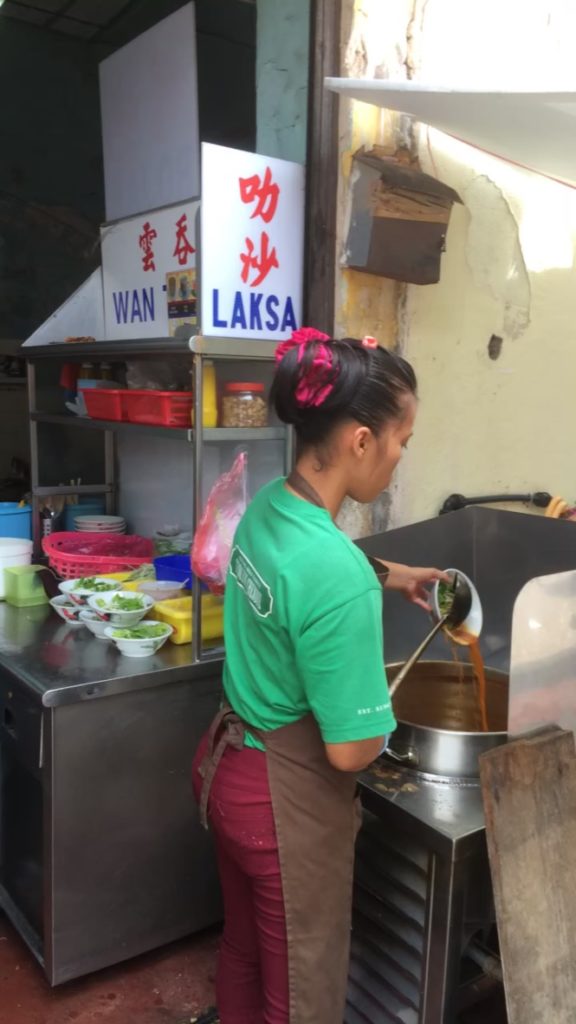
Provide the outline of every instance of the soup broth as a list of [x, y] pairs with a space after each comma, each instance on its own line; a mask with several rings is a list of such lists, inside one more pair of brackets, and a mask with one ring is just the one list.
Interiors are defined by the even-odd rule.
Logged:
[[486, 677], [484, 664], [479, 644], [478, 637], [461, 628], [446, 632], [451, 642], [453, 657], [459, 662], [458, 647], [463, 646], [467, 647], [473, 668], [477, 700], [478, 714], [478, 727], [480, 731], [489, 732], [486, 692]]

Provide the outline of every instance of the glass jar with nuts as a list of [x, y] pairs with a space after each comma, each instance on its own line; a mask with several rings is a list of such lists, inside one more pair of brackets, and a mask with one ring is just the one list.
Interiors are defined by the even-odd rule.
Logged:
[[237, 427], [259, 428], [266, 427], [268, 418], [267, 404], [264, 393], [264, 385], [260, 383], [233, 382], [225, 385], [222, 401], [222, 412], [221, 427]]

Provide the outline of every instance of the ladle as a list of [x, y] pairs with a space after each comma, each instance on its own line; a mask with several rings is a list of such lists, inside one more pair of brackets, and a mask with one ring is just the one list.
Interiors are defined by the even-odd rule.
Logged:
[[467, 581], [460, 573], [455, 572], [452, 583], [448, 591], [448, 595], [453, 595], [449, 610], [437, 622], [415, 651], [402, 667], [388, 688], [391, 698], [400, 685], [436, 635], [444, 627], [454, 629], [460, 626], [467, 618], [471, 610], [473, 594]]

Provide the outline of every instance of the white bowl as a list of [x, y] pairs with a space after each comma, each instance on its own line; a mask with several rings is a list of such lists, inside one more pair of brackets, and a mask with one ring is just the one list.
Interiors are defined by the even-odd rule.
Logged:
[[92, 577], [84, 577], [81, 579], [92, 578], [95, 582], [108, 585], [108, 591], [95, 591], [93, 587], [79, 587], [80, 579], [66, 580], [59, 584], [59, 589], [61, 593], [69, 597], [70, 602], [77, 598], [79, 603], [86, 604], [88, 598], [94, 594], [105, 593], [111, 593], [120, 590], [122, 585], [119, 581], [108, 579], [101, 577], [96, 576]]
[[[464, 637], [478, 638], [482, 630], [483, 622], [483, 613], [480, 598], [473, 582], [460, 570], [452, 568], [443, 570], [453, 578], [456, 573], [468, 584], [472, 595], [472, 603], [470, 611], [466, 619], [456, 630], [444, 629], [448, 636], [457, 643], [468, 645], [470, 641]], [[442, 617], [439, 605], [438, 596], [439, 582], [435, 582], [431, 596], [433, 613], [437, 621]]]
[[142, 626], [162, 626], [165, 630], [164, 634], [158, 637], [146, 638], [127, 638], [115, 637], [114, 634], [118, 627], [112, 626], [108, 626], [105, 631], [105, 636], [113, 642], [121, 654], [125, 656], [139, 658], [152, 656], [162, 647], [173, 631], [173, 627], [167, 624], [152, 620], [147, 620]]
[[137, 591], [147, 595], [156, 603], [167, 600], [177, 599], [185, 595], [184, 588], [184, 584], [177, 581], [163, 580], [143, 580], [137, 584]]
[[125, 528], [127, 522], [123, 521], [90, 520], [87, 520], [80, 516], [76, 516], [74, 520], [75, 524], [82, 526], [84, 528], [93, 530], [100, 533], [105, 528], [112, 528], [116, 529], [121, 528]]
[[63, 595], [52, 598], [49, 602], [51, 606], [63, 620], [67, 625], [73, 628], [82, 626], [84, 624], [79, 620], [79, 615], [82, 610], [81, 606], [73, 603], [66, 595]]
[[[153, 608], [154, 602], [152, 598], [147, 595], [132, 591], [119, 590], [115, 592], [95, 594], [88, 598], [88, 607], [94, 611], [109, 616], [109, 623], [113, 625], [128, 627], [136, 624]], [[113, 602], [116, 597], [122, 598], [135, 599], [141, 600], [141, 608], [133, 610], [113, 609]]]
[[109, 622], [100, 618], [97, 614], [87, 607], [79, 609], [79, 619], [93, 634], [97, 639], [106, 640], [105, 630], [109, 627]]

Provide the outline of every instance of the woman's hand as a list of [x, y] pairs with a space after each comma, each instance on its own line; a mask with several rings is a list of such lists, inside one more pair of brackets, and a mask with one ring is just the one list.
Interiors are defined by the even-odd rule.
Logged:
[[414, 567], [382, 560], [382, 565], [389, 569], [389, 574], [384, 583], [386, 589], [396, 591], [403, 594], [406, 599], [427, 611], [431, 610], [429, 593], [427, 587], [438, 581], [450, 582], [450, 577], [441, 570], [433, 568]]

